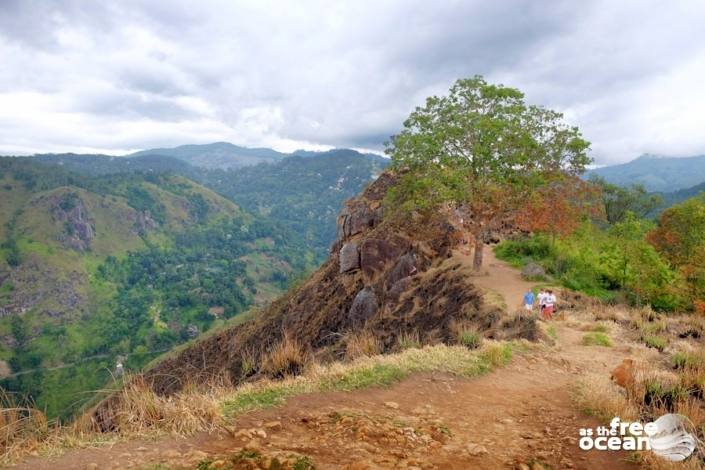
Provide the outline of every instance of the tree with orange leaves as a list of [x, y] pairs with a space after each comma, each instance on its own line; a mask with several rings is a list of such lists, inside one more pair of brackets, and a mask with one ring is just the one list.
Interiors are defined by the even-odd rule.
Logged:
[[604, 207], [601, 203], [599, 187], [575, 177], [559, 175], [549, 183], [538, 188], [529, 195], [522, 206], [518, 209], [514, 222], [518, 228], [531, 232], [540, 232], [549, 234], [553, 243], [556, 237], [564, 237], [575, 231], [580, 224], [586, 217], [604, 219]]

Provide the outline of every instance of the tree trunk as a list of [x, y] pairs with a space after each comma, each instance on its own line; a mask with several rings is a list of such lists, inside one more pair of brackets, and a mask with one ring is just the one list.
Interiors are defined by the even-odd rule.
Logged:
[[483, 260], [484, 238], [482, 232], [475, 235], [475, 245], [473, 263], [473, 269], [478, 272], [482, 266]]

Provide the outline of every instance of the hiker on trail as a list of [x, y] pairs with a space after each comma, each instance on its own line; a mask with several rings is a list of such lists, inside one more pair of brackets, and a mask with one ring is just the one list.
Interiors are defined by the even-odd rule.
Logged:
[[528, 290], [524, 295], [523, 300], [524, 306], [527, 311], [532, 312], [533, 310], [534, 298], [534, 294], [532, 290]]
[[544, 319], [551, 320], [553, 316], [553, 313], [556, 301], [556, 296], [554, 295], [552, 290], [548, 290], [545, 299], [546, 305], [545, 303], [544, 315]]
[[539, 290], [538, 297], [539, 313], [542, 318], [543, 318], [546, 305], [546, 299], [547, 295], [546, 291], [542, 288]]

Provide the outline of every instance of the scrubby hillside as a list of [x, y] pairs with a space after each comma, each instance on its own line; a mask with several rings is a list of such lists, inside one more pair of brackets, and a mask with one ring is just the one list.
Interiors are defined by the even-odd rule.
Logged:
[[[348, 201], [338, 218], [338, 237], [329, 259], [304, 283], [247, 322], [218, 332], [180, 352], [169, 355], [145, 373], [145, 379], [159, 395], [178, 392], [188, 382], [205, 382], [223, 376], [233, 383], [257, 377], [280, 377], [301, 372], [310, 359], [326, 362], [351, 356], [361, 347], [387, 353], [398, 349], [400, 343], [411, 342], [415, 344], [456, 343], [465, 335], [477, 334], [490, 338], [536, 337], [535, 320], [519, 316], [508, 318], [500, 307], [484, 299], [482, 291], [473, 287], [472, 270], [452, 253], [456, 230], [444, 215], [408, 220], [391, 216], [382, 218], [384, 194], [396, 178], [386, 172], [358, 197]], [[97, 409], [96, 416], [101, 427], [107, 430], [113, 428], [112, 409], [115, 403], [108, 399]]]
[[137, 369], [157, 355], [242, 312], [254, 304], [264, 305], [285, 290], [289, 277], [313, 266], [300, 236], [260, 216], [251, 215], [223, 197], [183, 177], [136, 173], [121, 175], [89, 176], [42, 165], [28, 159], [0, 159], [0, 354], [3, 388], [28, 395], [52, 416], [68, 416], [109, 381], [119, 360], [128, 369]]

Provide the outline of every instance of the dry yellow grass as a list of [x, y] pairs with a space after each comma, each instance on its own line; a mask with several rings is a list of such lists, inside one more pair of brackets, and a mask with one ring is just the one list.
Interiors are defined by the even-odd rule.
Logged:
[[23, 448], [34, 448], [47, 437], [50, 431], [50, 426], [44, 414], [37, 410], [30, 404], [20, 404], [10, 395], [0, 388], [0, 454], [12, 454]]
[[586, 413], [597, 417], [602, 420], [607, 421], [611, 420], [615, 415], [625, 419], [633, 420], [639, 418], [639, 409], [635, 404], [629, 401], [621, 389], [616, 385], [610, 381], [608, 377], [594, 374], [586, 376], [578, 382], [573, 396], [577, 406]]
[[366, 330], [355, 333], [348, 333], [345, 338], [346, 351], [345, 354], [346, 359], [353, 360], [362, 357], [367, 357], [376, 355], [382, 353], [382, 344], [374, 335], [374, 334]]
[[285, 331], [282, 341], [277, 345], [268, 353], [264, 357], [261, 362], [261, 371], [270, 376], [277, 378], [282, 378], [287, 376], [300, 374], [311, 360], [310, 354], [305, 349], [291, 334]]

